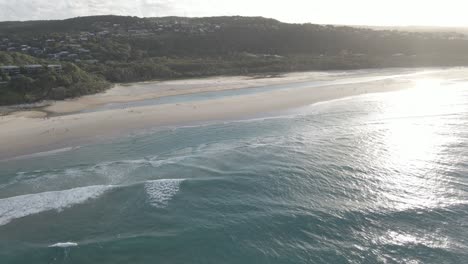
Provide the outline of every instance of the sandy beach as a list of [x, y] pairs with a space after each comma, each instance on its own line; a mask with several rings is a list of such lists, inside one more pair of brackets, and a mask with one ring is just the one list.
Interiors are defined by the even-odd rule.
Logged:
[[356, 71], [305, 72], [276, 75], [248, 76], [227, 76], [180, 80], [165, 81], [142, 82], [130, 84], [119, 84], [103, 93], [81, 97], [76, 99], [55, 102], [51, 105], [44, 108], [45, 111], [55, 114], [62, 114], [73, 113], [101, 105], [112, 103], [118, 103], [138, 101], [173, 96], [210, 92], [216, 92], [230, 90], [239, 90], [265, 86], [291, 84], [312, 81], [321, 82], [334, 81], [342, 79], [351, 80], [359, 77], [364, 76], [370, 80], [385, 80], [400, 76], [424, 74], [413, 69], [390, 69], [388, 70], [365, 70], [360, 73]]
[[[248, 118], [257, 114], [286, 110], [324, 101], [370, 93], [380, 93], [415, 87], [415, 80], [405, 75], [392, 78], [386, 78], [353, 83], [329, 85], [323, 87], [286, 89], [250, 94], [190, 102], [118, 109], [88, 113], [81, 113], [50, 117], [39, 111], [29, 111], [17, 112], [7, 116], [0, 117], [0, 160], [40, 152], [92, 143], [99, 139], [131, 134], [140, 130], [169, 126], [175, 126], [194, 123]], [[91, 107], [108, 103], [134, 101], [171, 95], [197, 93], [205, 91], [216, 91], [230, 89], [246, 89], [250, 87], [319, 79], [324, 80], [336, 78], [331, 74], [309, 73], [291, 74], [277, 78], [256, 79], [245, 77], [222, 77], [193, 80], [147, 83], [143, 83], [127, 86], [119, 85], [105, 93], [81, 98], [69, 101], [58, 102], [48, 107], [47, 111], [58, 114], [71, 113]], [[466, 69], [449, 72], [455, 77], [468, 73]], [[447, 74], [443, 72], [429, 73], [432, 78], [438, 74]]]

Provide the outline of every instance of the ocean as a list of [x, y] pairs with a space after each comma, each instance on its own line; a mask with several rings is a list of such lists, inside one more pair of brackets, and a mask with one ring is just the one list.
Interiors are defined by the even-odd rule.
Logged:
[[162, 128], [85, 146], [76, 147], [0, 162], [0, 264], [36, 263], [336, 263], [468, 263], [468, 80], [448, 79], [423, 79], [415, 89], [379, 94], [370, 94], [315, 104], [286, 112], [244, 120], [207, 123], [181, 127]]

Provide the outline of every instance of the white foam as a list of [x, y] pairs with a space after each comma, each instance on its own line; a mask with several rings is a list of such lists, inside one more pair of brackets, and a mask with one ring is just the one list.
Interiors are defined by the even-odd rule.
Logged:
[[144, 166], [146, 164], [141, 160], [126, 160], [122, 161], [108, 162], [101, 163], [89, 168], [85, 169], [85, 173], [94, 173], [101, 177], [105, 177], [106, 183], [114, 185], [119, 184], [127, 181], [130, 174], [134, 171]]
[[115, 186], [90, 186], [84, 187], [61, 191], [45, 192], [41, 193], [24, 195], [0, 199], [0, 226], [7, 224], [13, 220], [27, 216], [47, 211], [54, 210], [60, 211], [78, 204], [83, 203], [91, 199], [95, 199], [103, 194]]
[[160, 208], [167, 206], [168, 202], [179, 192], [180, 185], [185, 179], [164, 179], [162, 180], [158, 180], [145, 182], [145, 190], [147, 194], [150, 205]]
[[163, 159], [158, 159], [158, 157], [154, 157], [148, 160], [149, 164], [153, 167], [155, 168], [160, 167], [167, 165], [177, 164], [182, 161], [193, 156], [194, 155], [183, 155], [171, 157]]
[[62, 243], [57, 243], [49, 246], [49, 248], [63, 248], [74, 247], [78, 246], [78, 244], [74, 242], [60, 242]]
[[3, 160], [0, 160], [1, 161], [11, 161], [27, 159], [34, 158], [42, 157], [46, 156], [50, 156], [72, 151], [77, 150], [81, 148], [80, 146], [76, 146], [74, 147], [69, 147], [41, 152], [34, 153], [25, 155], [18, 156]]

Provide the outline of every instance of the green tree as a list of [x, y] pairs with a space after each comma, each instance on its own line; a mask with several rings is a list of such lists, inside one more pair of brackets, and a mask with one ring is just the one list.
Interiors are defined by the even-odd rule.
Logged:
[[6, 82], [10, 81], [11, 78], [10, 77], [8, 74], [2, 72], [0, 75], [0, 80], [4, 81], [8, 81]]
[[10, 83], [10, 86], [13, 90], [20, 91], [23, 93], [25, 93], [33, 89], [34, 80], [32, 78], [22, 75], [21, 75], [16, 78], [12, 79]]

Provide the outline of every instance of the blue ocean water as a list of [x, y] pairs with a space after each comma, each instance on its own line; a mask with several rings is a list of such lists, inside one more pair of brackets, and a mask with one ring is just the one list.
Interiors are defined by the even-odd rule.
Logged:
[[417, 89], [381, 94], [368, 95], [321, 103], [266, 118], [162, 129], [58, 153], [0, 162], [0, 263], [289, 263], [466, 263], [468, 259], [468, 87], [465, 81], [444, 82], [427, 80]]

